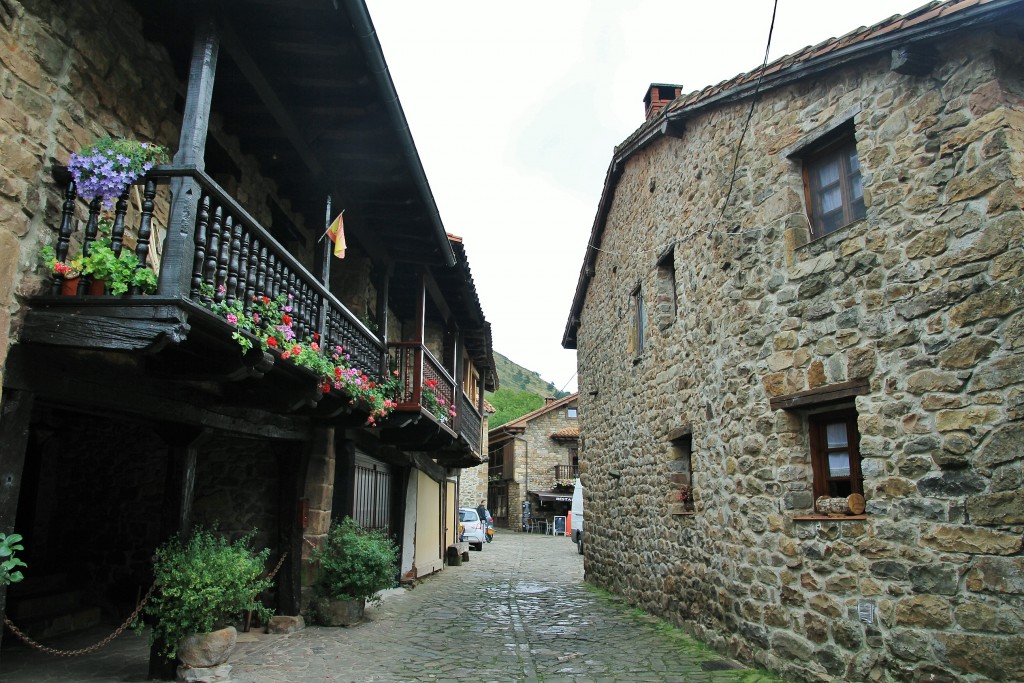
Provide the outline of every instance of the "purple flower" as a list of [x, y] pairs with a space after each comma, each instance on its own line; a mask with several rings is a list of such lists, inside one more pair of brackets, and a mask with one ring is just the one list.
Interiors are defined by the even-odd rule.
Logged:
[[232, 325], [236, 325], [238, 321], [238, 319], [236, 315], [232, 313], [228, 313], [226, 317], [227, 321]]

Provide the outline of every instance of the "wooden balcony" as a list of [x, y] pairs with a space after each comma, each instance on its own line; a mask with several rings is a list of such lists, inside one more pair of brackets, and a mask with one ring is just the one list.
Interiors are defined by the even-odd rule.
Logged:
[[388, 424], [401, 427], [403, 431], [399, 434], [388, 434], [384, 437], [394, 443], [433, 449], [441, 448], [446, 452], [437, 459], [451, 466], [473, 466], [483, 461], [480, 451], [482, 422], [480, 414], [461, 390], [454, 378], [424, 345], [414, 342], [388, 342], [391, 372], [396, 372], [399, 385], [397, 409]]
[[554, 478], [556, 482], [561, 481], [572, 481], [579, 477], [579, 469], [577, 465], [554, 465]]
[[[303, 265], [208, 175], [193, 167], [161, 165], [149, 173], [142, 182], [142, 212], [133, 225], [126, 227], [128, 192], [115, 204], [110, 239], [115, 251], [123, 250], [126, 238], [135, 241], [134, 251], [144, 265], [149, 261], [153, 214], [160, 184], [171, 184], [171, 193], [160, 193], [169, 204], [163, 213], [169, 216], [155, 295], [146, 295], [130, 290], [127, 295], [89, 294], [86, 282], [70, 295], [62, 295], [63, 278], [54, 275], [50, 293], [33, 298], [20, 338], [28, 345], [69, 347], [76, 350], [119, 352], [160, 359], [147, 365], [147, 373], [167, 382], [241, 382], [273, 377], [268, 386], [237, 393], [265, 411], [284, 413], [300, 410], [315, 418], [333, 418], [353, 411], [349, 397], [331, 396], [328, 402], [314, 373], [258, 346], [245, 354], [231, 335], [240, 332], [222, 316], [211, 311], [212, 304], [237, 301], [249, 312], [255, 297], [286, 297], [296, 339], [319, 339], [322, 349], [344, 348], [348, 365], [376, 381], [381, 381], [386, 346]], [[74, 184], [59, 168], [54, 175], [65, 182], [64, 200], [56, 247], [58, 261], [68, 262], [74, 224], [84, 218], [83, 250], [96, 240], [101, 206], [97, 199], [87, 206], [76, 198]]]

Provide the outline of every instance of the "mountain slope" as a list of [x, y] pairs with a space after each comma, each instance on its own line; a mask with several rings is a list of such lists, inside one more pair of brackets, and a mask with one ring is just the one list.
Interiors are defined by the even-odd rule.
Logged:
[[539, 374], [515, 363], [498, 352], [494, 352], [495, 363], [499, 379], [499, 384], [502, 389], [510, 389], [516, 391], [526, 391], [537, 395], [543, 398], [548, 397], [561, 398], [568, 395], [568, 392], [559, 391], [555, 385], [542, 379]]

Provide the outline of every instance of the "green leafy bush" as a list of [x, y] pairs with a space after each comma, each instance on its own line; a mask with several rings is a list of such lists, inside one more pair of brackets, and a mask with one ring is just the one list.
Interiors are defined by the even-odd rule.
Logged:
[[[238, 619], [244, 612], [252, 611], [263, 620], [269, 619], [274, 613], [258, 601], [258, 594], [271, 586], [271, 579], [264, 577], [269, 548], [255, 553], [251, 546], [254, 532], [232, 543], [207, 530], [197, 529], [184, 544], [177, 536], [157, 549], [153, 576], [159, 587], [144, 609], [144, 613], [156, 619], [150, 637], [150, 642], [163, 641], [162, 654], [175, 659], [177, 643], [182, 637], [194, 633], [205, 633], [221, 628]], [[143, 625], [140, 620], [135, 627], [141, 632]]]
[[15, 556], [15, 551], [20, 551], [24, 549], [20, 543], [23, 537], [19, 534], [13, 533], [9, 535], [0, 532], [0, 587], [23, 581], [24, 575], [16, 568], [28, 566]]
[[382, 531], [362, 529], [353, 519], [348, 517], [331, 526], [324, 548], [314, 550], [313, 558], [319, 562], [318, 588], [330, 599], [363, 599], [370, 602], [379, 601], [379, 591], [394, 587], [398, 568], [398, 548]]

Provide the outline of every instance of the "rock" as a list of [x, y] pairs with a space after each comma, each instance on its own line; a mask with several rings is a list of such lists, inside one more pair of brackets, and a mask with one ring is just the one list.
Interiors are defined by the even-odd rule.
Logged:
[[984, 556], [976, 558], [966, 576], [965, 585], [969, 591], [976, 592], [1003, 593], [1017, 595], [1024, 594], [1024, 557], [989, 557]]
[[283, 634], [291, 633], [305, 629], [304, 619], [302, 615], [293, 616], [277, 615], [270, 619], [267, 625], [267, 629], [268, 633]]
[[1024, 650], [1024, 636], [981, 635], [958, 633], [936, 633], [934, 636], [944, 651], [945, 659], [953, 666], [963, 671], [980, 674], [996, 681], [1024, 681], [1024, 657], [1019, 656]]
[[956, 469], [927, 475], [918, 481], [917, 488], [921, 495], [925, 496], [948, 497], [961, 496], [980, 493], [986, 489], [986, 480], [975, 471], [968, 469]]
[[929, 595], [918, 595], [897, 601], [893, 617], [897, 625], [921, 628], [944, 628], [952, 623], [950, 603], [942, 597]]
[[213, 667], [202, 667], [192, 668], [183, 666], [179, 666], [177, 670], [177, 679], [178, 683], [230, 683], [232, 666], [228, 664], [223, 664]]
[[365, 606], [365, 600], [337, 600], [322, 598], [316, 602], [316, 608], [319, 619], [325, 626], [341, 626], [346, 627], [356, 625], [362, 620]]
[[1020, 551], [1022, 544], [1022, 536], [1018, 533], [1009, 533], [977, 527], [963, 526], [938, 526], [920, 536], [922, 545], [946, 552], [994, 555], [1010, 555]]
[[178, 657], [184, 667], [201, 668], [215, 667], [226, 662], [235, 646], [237, 641], [237, 630], [230, 626], [210, 633], [188, 635], [182, 639], [177, 646]]
[[991, 467], [1015, 460], [1024, 458], [1024, 423], [1018, 422], [1001, 427], [995, 431], [979, 449], [975, 462], [979, 465], [985, 467]]
[[1016, 490], [967, 498], [967, 510], [972, 522], [976, 524], [991, 525], [1024, 524], [1024, 490], [1018, 489]]

